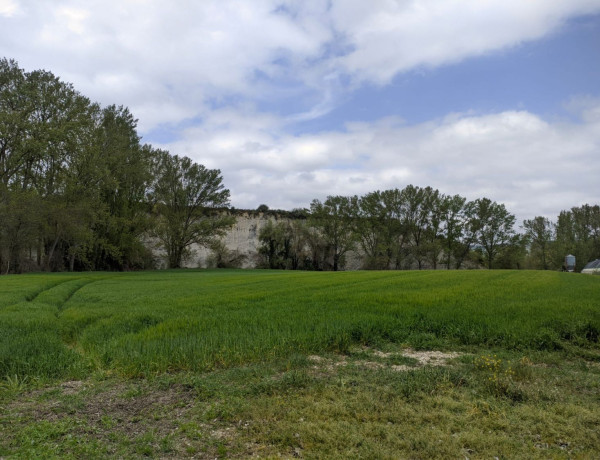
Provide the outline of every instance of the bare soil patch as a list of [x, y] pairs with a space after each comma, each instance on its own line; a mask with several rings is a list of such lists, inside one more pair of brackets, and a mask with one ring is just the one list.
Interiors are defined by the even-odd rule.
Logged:
[[449, 365], [448, 361], [464, 355], [464, 353], [454, 352], [430, 351], [419, 351], [411, 349], [406, 349], [400, 352], [384, 352], [380, 350], [365, 347], [360, 350], [376, 358], [383, 359], [387, 359], [397, 357], [404, 357], [416, 360], [416, 364], [414, 366], [402, 364], [389, 364], [385, 362], [377, 361], [372, 361], [367, 359], [349, 360], [347, 356], [342, 356], [334, 358], [328, 358], [317, 355], [308, 356], [308, 360], [314, 363], [313, 370], [320, 371], [333, 372], [337, 367], [344, 366], [351, 364], [369, 369], [383, 369], [387, 368], [399, 372], [407, 371], [426, 366], [445, 366]]
[[164, 389], [158, 389], [142, 386], [137, 389], [130, 384], [119, 383], [97, 388], [91, 383], [80, 381], [61, 382], [57, 387], [51, 387], [33, 392], [28, 397], [20, 398], [9, 405], [8, 409], [24, 418], [39, 421], [58, 421], [65, 418], [72, 418], [85, 421], [91, 429], [85, 432], [89, 436], [103, 438], [117, 434], [129, 438], [135, 438], [150, 430], [159, 437], [168, 435], [178, 428], [176, 422], [194, 406], [195, 394], [189, 388], [179, 385]]

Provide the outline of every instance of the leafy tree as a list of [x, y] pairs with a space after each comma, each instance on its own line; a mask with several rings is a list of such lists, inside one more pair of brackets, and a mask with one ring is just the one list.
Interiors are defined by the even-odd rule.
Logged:
[[102, 112], [96, 139], [102, 163], [101, 175], [98, 182], [99, 191], [102, 207], [99, 211], [100, 216], [94, 228], [94, 244], [90, 257], [97, 269], [123, 270], [136, 266], [143, 266], [147, 256], [143, 237], [150, 227], [149, 210], [146, 199], [153, 176], [151, 168], [154, 152], [149, 146], [141, 146], [139, 137], [136, 130], [137, 121], [127, 108], [113, 106], [106, 107]]
[[0, 205], [0, 258], [1, 271], [19, 273], [33, 267], [27, 267], [25, 261], [29, 259], [23, 256], [31, 247], [30, 242], [36, 240], [39, 235], [42, 222], [42, 203], [36, 191], [32, 190], [15, 190], [7, 196]]
[[291, 220], [286, 220], [275, 223], [269, 220], [265, 226], [260, 230], [259, 235], [260, 246], [258, 252], [263, 259], [259, 265], [273, 269], [289, 269], [296, 270], [300, 268], [311, 269], [311, 264], [307, 263], [308, 255], [306, 249], [307, 245], [306, 234], [306, 228], [303, 221]]
[[431, 268], [436, 269], [444, 248], [443, 245], [443, 227], [445, 212], [444, 203], [447, 197], [436, 190], [428, 197], [427, 204], [429, 215], [428, 224], [425, 231], [425, 241], [424, 245], [425, 253], [430, 263]]
[[[428, 250], [426, 242], [435, 240], [434, 234], [428, 237], [427, 232], [431, 232], [432, 214], [437, 202], [439, 199], [439, 191], [435, 190], [430, 187], [422, 188], [410, 185], [403, 190], [405, 209], [405, 220], [407, 229], [411, 238], [412, 250], [411, 252], [418, 265], [418, 269], [422, 269]], [[438, 233], [436, 228], [435, 233]]]
[[307, 251], [307, 235], [308, 229], [304, 220], [293, 220], [287, 222], [288, 246], [287, 268], [294, 270], [301, 269], [311, 269], [311, 265], [310, 258]]
[[473, 249], [478, 240], [478, 234], [481, 227], [481, 222], [477, 216], [477, 204], [475, 201], [465, 202], [459, 225], [461, 228], [461, 235], [459, 239], [454, 242], [452, 253], [455, 268], [460, 269], [465, 260], [469, 260]]
[[493, 202], [487, 198], [476, 199], [474, 203], [475, 209], [475, 216], [477, 220], [478, 228], [477, 234], [478, 238], [478, 242], [482, 248], [489, 268], [493, 268], [493, 262], [501, 251], [511, 245], [514, 241], [515, 232], [513, 228], [515, 221], [515, 216], [509, 213], [506, 209], [504, 205]]
[[501, 269], [519, 269], [523, 268], [523, 262], [526, 258], [527, 254], [527, 248], [528, 240], [526, 236], [519, 234], [514, 234], [510, 240], [510, 243], [506, 244], [498, 254], [494, 262], [494, 267]]
[[554, 234], [554, 224], [544, 217], [540, 216], [536, 216], [534, 219], [528, 220], [524, 220], [523, 227], [525, 231], [525, 235], [528, 239], [531, 245], [530, 252], [535, 255], [539, 262], [538, 268], [546, 270], [549, 268], [549, 261], [550, 263], [549, 253]]
[[268, 220], [265, 226], [263, 226], [259, 232], [258, 238], [260, 243], [258, 254], [264, 259], [258, 266], [273, 269], [284, 269], [287, 256], [286, 251], [286, 247], [290, 245], [286, 240], [286, 231], [284, 223], [275, 223], [271, 220]]
[[554, 262], [560, 266], [563, 262], [566, 255], [570, 253], [576, 256], [576, 271], [581, 270], [586, 263], [600, 257], [600, 206], [585, 204], [579, 207], [574, 207], [567, 211], [563, 211], [559, 214], [556, 226], [556, 246]]
[[237, 250], [230, 250], [226, 245], [224, 241], [216, 238], [210, 245], [211, 253], [212, 253], [208, 260], [208, 266], [216, 268], [241, 268], [247, 258], [247, 255], [241, 253]]
[[384, 235], [384, 241], [386, 241], [388, 255], [390, 262], [390, 268], [398, 269], [402, 268], [404, 261], [409, 257], [410, 249], [408, 246], [410, 239], [409, 226], [406, 214], [406, 193], [402, 190], [397, 189], [386, 190], [381, 193], [381, 199], [386, 212]]
[[328, 260], [330, 251], [328, 245], [322, 237], [321, 232], [317, 228], [313, 227], [310, 224], [303, 226], [303, 237], [305, 242], [306, 252], [303, 268], [310, 270], [321, 271], [327, 268]]
[[571, 209], [574, 224], [575, 236], [582, 256], [581, 265], [586, 264], [590, 261], [600, 257], [600, 206], [586, 204]]
[[455, 256], [463, 238], [466, 224], [465, 213], [465, 207], [466, 199], [458, 194], [453, 196], [444, 196], [440, 204], [440, 212], [442, 216], [443, 228], [441, 234], [444, 246], [446, 262], [446, 267], [450, 269], [453, 257]]
[[365, 260], [362, 267], [369, 269], [386, 269], [390, 266], [391, 252], [391, 242], [389, 238], [388, 239], [391, 222], [389, 218], [388, 210], [382, 198], [382, 192], [376, 191], [367, 194], [358, 199], [358, 214], [355, 221], [355, 226], [354, 230], [358, 241], [364, 254]]
[[[48, 71], [23, 72], [14, 61], [3, 59], [0, 63], [0, 201], [9, 207], [31, 208], [31, 197], [36, 196], [41, 215], [36, 216], [38, 226], [35, 232], [17, 232], [26, 240], [18, 241], [18, 247], [34, 249], [37, 259], [37, 267], [50, 268], [50, 262], [60, 244], [66, 241], [61, 237], [67, 234], [74, 235], [71, 226], [90, 226], [89, 220], [78, 219], [84, 199], [91, 189], [74, 191], [71, 179], [77, 160], [92, 144], [91, 135], [94, 131], [97, 106], [75, 91], [72, 86], [61, 81]], [[61, 262], [63, 257], [55, 257]], [[86, 207], [95, 208], [86, 203]], [[55, 268], [61, 269], [61, 263]]]
[[319, 231], [324, 242], [331, 253], [333, 270], [336, 271], [345, 265], [344, 255], [355, 247], [356, 237], [354, 230], [354, 218], [356, 214], [357, 204], [357, 197], [333, 196], [329, 196], [323, 203], [316, 199], [311, 204], [311, 214], [309, 219], [310, 225]]
[[223, 185], [220, 171], [216, 169], [208, 169], [201, 165], [194, 163], [190, 158], [171, 155], [164, 150], [156, 153], [156, 179], [151, 196], [155, 203], [157, 223], [153, 233], [157, 237], [167, 254], [169, 268], [180, 268], [183, 262], [191, 255], [189, 251], [191, 244], [210, 245], [216, 237], [222, 237], [226, 230], [233, 225], [236, 219], [217, 209], [226, 207], [229, 203], [229, 191]]
[[16, 174], [23, 167], [26, 157], [26, 150], [23, 145], [28, 136], [29, 113], [31, 105], [26, 100], [25, 88], [26, 80], [24, 71], [18, 67], [17, 63], [13, 60], [1, 59], [0, 64], [0, 188], [1, 198], [5, 199], [9, 184], [13, 181]]

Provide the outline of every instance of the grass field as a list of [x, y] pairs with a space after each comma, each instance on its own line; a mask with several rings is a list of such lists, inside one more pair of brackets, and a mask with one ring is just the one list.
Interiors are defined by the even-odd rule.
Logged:
[[182, 271], [123, 273], [50, 274], [0, 277], [0, 457], [203, 457], [420, 458], [585, 458], [600, 457], [600, 278], [569, 273], [504, 271], [341, 272], [337, 273], [250, 271]]

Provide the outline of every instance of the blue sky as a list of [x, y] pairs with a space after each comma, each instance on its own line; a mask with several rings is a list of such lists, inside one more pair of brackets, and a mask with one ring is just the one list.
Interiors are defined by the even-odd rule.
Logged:
[[565, 104], [575, 94], [598, 94], [600, 87], [600, 16], [593, 15], [569, 20], [565, 25], [545, 39], [522, 44], [481, 57], [471, 58], [456, 64], [446, 65], [436, 68], [419, 69], [396, 76], [390, 84], [382, 87], [367, 85], [353, 92], [330, 113], [306, 129], [341, 129], [350, 112], [355, 120], [373, 121], [386, 116], [394, 115], [402, 117], [409, 123], [424, 122], [448, 113], [473, 111], [487, 113], [514, 109], [527, 110], [550, 118], [570, 115], [565, 109]]
[[370, 0], [262, 0], [180, 1], [172, 5], [158, 0], [0, 0], [0, 55], [17, 60], [25, 70], [43, 68], [51, 71], [87, 96], [105, 105], [114, 103], [128, 106], [139, 120], [138, 126], [144, 141], [221, 170], [235, 207], [255, 208], [263, 202], [274, 208], [307, 207], [313, 198], [322, 199], [331, 194], [357, 194], [411, 184], [437, 187], [443, 192], [473, 199], [485, 196], [505, 204], [520, 219], [541, 215], [554, 218], [561, 210], [586, 203], [600, 203], [600, 77], [600, 0]]

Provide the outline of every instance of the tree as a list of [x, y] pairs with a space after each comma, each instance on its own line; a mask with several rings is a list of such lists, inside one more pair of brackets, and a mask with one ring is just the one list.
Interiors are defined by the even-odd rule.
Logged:
[[426, 242], [434, 240], [437, 233], [437, 229], [428, 237], [427, 232], [431, 230], [432, 218], [433, 211], [439, 198], [439, 191], [435, 190], [430, 187], [422, 188], [410, 185], [403, 190], [405, 209], [405, 220], [407, 229], [411, 239], [412, 248], [411, 253], [417, 262], [419, 270], [421, 269], [429, 248]]
[[554, 224], [544, 217], [540, 216], [536, 216], [534, 219], [528, 220], [524, 220], [523, 227], [525, 231], [525, 235], [528, 239], [530, 243], [530, 251], [539, 261], [538, 267], [546, 271], [549, 267], [549, 252], [554, 234]]
[[404, 261], [408, 258], [410, 250], [408, 246], [410, 239], [408, 220], [406, 214], [407, 210], [406, 195], [403, 190], [396, 189], [386, 190], [381, 193], [381, 199], [386, 212], [384, 234], [384, 238], [390, 262], [390, 268], [397, 269], [402, 269]]
[[27, 137], [30, 109], [31, 105], [27, 102], [24, 89], [26, 82], [25, 72], [19, 68], [14, 60], [0, 59], [0, 193], [6, 194], [9, 185], [14, 179], [15, 174], [22, 168], [25, 161], [25, 151], [24, 144]]
[[440, 204], [440, 210], [442, 215], [443, 227], [441, 235], [444, 243], [446, 266], [450, 270], [452, 260], [456, 253], [464, 234], [465, 224], [465, 207], [466, 199], [458, 194], [453, 196], [444, 196]]
[[310, 223], [307, 225], [303, 225], [303, 233], [302, 233], [306, 246], [307, 252], [303, 266], [309, 270], [321, 271], [327, 267], [327, 261], [329, 257], [329, 250], [328, 246], [322, 237], [320, 230], [310, 225]]
[[586, 263], [600, 257], [600, 206], [585, 204], [579, 207], [574, 207], [567, 211], [562, 211], [558, 217], [556, 228], [556, 248], [554, 261], [558, 264], [562, 264], [566, 255], [570, 253], [576, 256], [576, 270], [581, 270]]
[[226, 243], [220, 239], [215, 239], [210, 245], [211, 253], [207, 262], [208, 267], [221, 268], [241, 268], [248, 257], [237, 250], [232, 250], [228, 249]]
[[[96, 125], [98, 107], [50, 72], [39, 70], [27, 73], [18, 68], [16, 62], [3, 59], [0, 63], [0, 202], [9, 208], [30, 208], [34, 197], [39, 211], [36, 216], [37, 228], [24, 231], [25, 221], [21, 218], [18, 232], [9, 232], [14, 239], [20, 235], [21, 241], [11, 240], [12, 252], [19, 246], [18, 257], [29, 252], [29, 265], [49, 269], [53, 260], [52, 268], [61, 269], [64, 264], [62, 250], [68, 248], [67, 240], [80, 233], [74, 229], [84, 227], [88, 230], [92, 227], [91, 221], [80, 217], [90, 214], [83, 208], [96, 209], [87, 199], [95, 191], [94, 187], [76, 187], [73, 179], [77, 163], [93, 145], [92, 138]], [[6, 218], [6, 228], [10, 227], [9, 222], [16, 223], [12, 215]], [[14, 259], [11, 263], [16, 270], [20, 263]]]
[[293, 220], [287, 222], [286, 228], [287, 238], [287, 257], [286, 268], [294, 270], [311, 268], [310, 259], [307, 252], [307, 229], [305, 220]]
[[14, 190], [0, 205], [0, 269], [5, 273], [13, 272], [20, 273], [27, 270], [26, 263], [28, 259], [24, 255], [31, 247], [30, 242], [35, 240], [39, 236], [42, 223], [41, 217], [43, 207], [39, 196], [35, 190]]
[[333, 270], [336, 271], [344, 265], [344, 257], [346, 253], [354, 248], [356, 240], [354, 229], [354, 218], [356, 214], [357, 204], [357, 197], [333, 196], [328, 196], [324, 203], [316, 199], [311, 203], [310, 225], [317, 229], [331, 253]]
[[283, 222], [275, 223], [269, 219], [265, 226], [263, 226], [259, 232], [258, 238], [261, 246], [258, 249], [258, 254], [264, 259], [259, 266], [272, 269], [284, 269], [287, 257], [287, 249], [289, 246], [287, 239], [285, 224]]
[[523, 262], [526, 258], [527, 254], [527, 237], [520, 234], [515, 234], [510, 238], [510, 242], [503, 247], [494, 261], [494, 267], [500, 269], [521, 269], [523, 266]]
[[148, 146], [141, 146], [139, 137], [136, 130], [137, 121], [127, 108], [113, 106], [106, 107], [102, 112], [95, 141], [97, 143], [102, 163], [98, 185], [101, 204], [98, 221], [94, 227], [94, 242], [89, 257], [96, 269], [125, 270], [134, 267], [144, 268], [149, 253], [142, 240], [150, 227], [149, 207], [146, 199], [153, 176], [151, 168], [154, 151]]
[[216, 237], [224, 236], [225, 230], [233, 225], [236, 219], [219, 210], [229, 205], [229, 191], [223, 185], [220, 171], [216, 169], [208, 169], [201, 165], [194, 163], [190, 158], [171, 155], [165, 151], [157, 151], [156, 156], [156, 178], [151, 196], [155, 203], [157, 223], [153, 233], [157, 237], [167, 254], [169, 268], [180, 268], [182, 264], [191, 254], [189, 250], [191, 244], [210, 245]]
[[443, 226], [445, 214], [444, 204], [447, 197], [436, 190], [430, 194], [426, 203], [428, 208], [428, 224], [425, 231], [425, 236], [424, 249], [432, 268], [436, 269], [444, 249], [443, 244]]
[[476, 199], [474, 203], [475, 209], [475, 216], [478, 222], [478, 242], [481, 246], [487, 261], [488, 268], [492, 269], [494, 260], [498, 256], [499, 252], [511, 244], [515, 235], [513, 228], [515, 221], [515, 216], [509, 213], [506, 209], [504, 205], [493, 202], [487, 198]]
[[458, 240], [454, 242], [452, 253], [455, 268], [460, 269], [465, 260], [467, 260], [471, 254], [474, 246], [478, 240], [478, 234], [481, 227], [481, 222], [477, 216], [477, 203], [473, 201], [465, 203], [460, 219], [461, 234]]
[[391, 242], [388, 237], [391, 223], [388, 215], [388, 211], [382, 198], [382, 192], [378, 191], [366, 194], [358, 199], [358, 214], [355, 220], [355, 234], [364, 254], [363, 268], [372, 269], [385, 269], [389, 268], [391, 256]]

